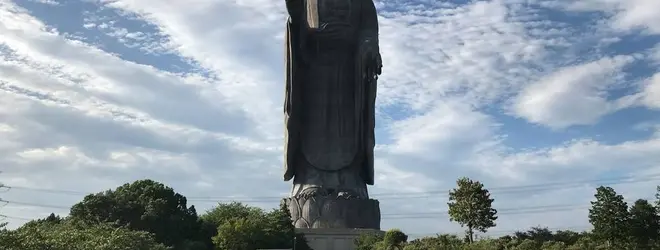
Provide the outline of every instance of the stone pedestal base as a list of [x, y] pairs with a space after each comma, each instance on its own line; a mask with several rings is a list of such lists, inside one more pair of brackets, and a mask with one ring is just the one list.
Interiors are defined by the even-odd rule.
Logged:
[[349, 228], [376, 229], [380, 229], [380, 216], [379, 201], [372, 199], [345, 198], [328, 195], [329, 196], [296, 197], [286, 198], [282, 201], [288, 206], [294, 226], [297, 228], [320, 228], [324, 229], [333, 228], [344, 229]]
[[385, 232], [374, 229], [349, 229], [327, 228], [299, 228], [295, 231], [304, 235], [307, 242], [308, 246], [314, 250], [355, 250], [356, 248], [354, 241], [362, 234], [368, 233], [383, 234]]

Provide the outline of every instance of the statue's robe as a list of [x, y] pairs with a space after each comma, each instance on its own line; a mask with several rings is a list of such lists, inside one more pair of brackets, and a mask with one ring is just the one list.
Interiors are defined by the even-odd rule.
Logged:
[[[292, 197], [311, 187], [341, 191], [350, 191], [363, 198], [369, 198], [365, 186], [374, 184], [374, 139], [376, 84], [375, 76], [370, 74], [367, 68], [374, 68], [373, 61], [364, 60], [367, 52], [378, 55], [378, 26], [376, 10], [372, 0], [286, 0], [289, 17], [286, 27], [285, 41], [286, 49], [286, 79], [284, 111], [285, 117], [285, 181], [293, 179]], [[330, 23], [328, 27], [338, 27], [340, 35], [329, 38], [314, 32], [324, 23]], [[345, 25], [333, 26], [332, 22], [340, 22]]]

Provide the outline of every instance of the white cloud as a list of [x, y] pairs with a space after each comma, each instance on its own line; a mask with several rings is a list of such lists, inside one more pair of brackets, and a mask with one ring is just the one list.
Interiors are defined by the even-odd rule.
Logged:
[[54, 0], [29, 0], [37, 3], [39, 3], [49, 5], [56, 6], [62, 4], [58, 1]]
[[183, 57], [192, 59], [211, 71], [219, 81], [214, 82], [216, 91], [223, 94], [222, 98], [227, 104], [244, 110], [249, 118], [256, 122], [257, 130], [268, 138], [277, 139], [281, 136], [281, 115], [275, 107], [281, 102], [283, 88], [281, 82], [283, 69], [270, 67], [281, 62], [283, 44], [280, 38], [284, 27], [284, 10], [282, 6], [271, 1], [243, 1], [235, 3], [199, 0], [194, 2], [175, 1], [159, 4], [153, 4], [147, 1], [107, 1], [109, 6], [140, 15], [158, 27], [175, 51]]
[[660, 64], [660, 44], [659, 42], [656, 46], [649, 51], [649, 58], [656, 64]]
[[660, 141], [656, 137], [647, 140], [626, 142], [619, 144], [610, 145], [591, 140], [577, 140], [566, 144], [534, 151], [495, 156], [491, 155], [482, 155], [480, 161], [484, 167], [491, 162], [499, 162], [492, 173], [497, 173], [500, 169], [525, 175], [525, 180], [532, 182], [568, 175], [572, 178], [592, 178], [601, 174], [619, 171], [624, 171], [630, 173], [636, 173], [651, 169], [660, 172], [660, 156], [652, 153], [660, 149]]
[[660, 73], [657, 73], [648, 79], [644, 87], [643, 98], [643, 103], [647, 105], [652, 108], [660, 109]]
[[[128, 62], [84, 43], [65, 39], [50, 30], [42, 23], [10, 3], [0, 3], [0, 29], [3, 34], [0, 43], [5, 47], [0, 55], [1, 121], [11, 128], [5, 144], [12, 145], [3, 151], [3, 155], [20, 157], [3, 157], [3, 170], [9, 179], [29, 173], [31, 182], [45, 186], [60, 185], [55, 177], [81, 181], [100, 174], [108, 181], [82, 181], [72, 188], [92, 191], [108, 188], [132, 179], [148, 177], [155, 170], [165, 175], [199, 176], [196, 172], [189, 173], [198, 163], [210, 167], [217, 163], [216, 157], [229, 161], [240, 159], [253, 161], [265, 156], [270, 159], [278, 154], [275, 149], [253, 140], [249, 136], [256, 133], [237, 109], [224, 105], [224, 94], [211, 86], [212, 80], [178, 76], [147, 66]], [[115, 158], [119, 153], [139, 159], [131, 165], [125, 158]], [[31, 160], [35, 154], [45, 154], [49, 157]], [[108, 169], [132, 169], [128, 173]], [[250, 174], [247, 168], [236, 173]], [[241, 168], [241, 163], [227, 166]], [[222, 169], [209, 169], [208, 174]], [[168, 170], [173, 165], [180, 169]]]
[[508, 17], [512, 11], [502, 1], [478, 1], [473, 4], [448, 7], [442, 2], [436, 3], [438, 8], [429, 8], [428, 4], [397, 6], [395, 1], [383, 1], [383, 9], [394, 9], [395, 11], [383, 11], [381, 19], [381, 46], [385, 62], [379, 97], [383, 104], [404, 104], [415, 110], [430, 111], [438, 99], [443, 99], [458, 92], [473, 98], [476, 105], [485, 105], [523, 84], [534, 75], [532, 68], [538, 65], [539, 59], [543, 58], [545, 45], [552, 42], [548, 40], [540, 39], [526, 33], [526, 29], [532, 22], [521, 21]]
[[565, 1], [567, 10], [578, 11], [605, 11], [614, 16], [609, 20], [612, 27], [622, 31], [638, 28], [644, 29], [655, 34], [660, 34], [660, 11], [657, 7], [657, 1], [653, 0], [585, 0], [583, 1]]
[[630, 105], [625, 99], [610, 101], [607, 95], [609, 90], [621, 84], [624, 80], [622, 71], [623, 67], [631, 63], [635, 60], [633, 56], [620, 56], [611, 58], [605, 58], [592, 62], [563, 68], [544, 77], [538, 81], [525, 87], [515, 99], [511, 110], [517, 115], [526, 119], [531, 122], [547, 126], [557, 130], [574, 125], [586, 125], [595, 123], [602, 116]]
[[[493, 128], [489, 127], [492, 122], [489, 117], [481, 113], [473, 111], [469, 105], [456, 102], [438, 102], [431, 111], [408, 119], [395, 122], [391, 125], [390, 130], [395, 141], [391, 146], [391, 150], [398, 153], [409, 154], [415, 154], [419, 157], [430, 156], [436, 157], [443, 152], [429, 152], [429, 150], [437, 151], [450, 150], [463, 140], [468, 145], [476, 143], [493, 134]], [[452, 145], [441, 145], [448, 142]]]

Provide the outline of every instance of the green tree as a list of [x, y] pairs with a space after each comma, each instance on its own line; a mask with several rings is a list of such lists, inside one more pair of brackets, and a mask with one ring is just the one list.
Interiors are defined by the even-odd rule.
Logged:
[[296, 234], [295, 238], [294, 239], [294, 248], [292, 249], [301, 250], [313, 250], [308, 244], [308, 243], [304, 235], [302, 234]]
[[577, 240], [576, 242], [568, 247], [567, 250], [596, 250], [596, 249], [600, 250], [605, 249], [601, 246], [600, 246], [599, 242], [595, 241], [593, 235], [585, 235]]
[[112, 223], [117, 226], [125, 226], [131, 229], [149, 232], [153, 234], [157, 242], [180, 249], [193, 245], [200, 245], [195, 241], [205, 241], [204, 245], [211, 246], [210, 233], [203, 232], [201, 223], [193, 206], [188, 207], [186, 198], [169, 187], [151, 180], [141, 180], [118, 187], [115, 191], [111, 190], [100, 193], [88, 195], [81, 202], [74, 205], [70, 211], [70, 218], [88, 223]]
[[562, 242], [566, 244], [567, 245], [572, 245], [576, 243], [580, 238], [586, 236], [586, 233], [580, 233], [568, 230], [559, 230], [554, 233], [553, 240], [557, 241], [558, 242]]
[[354, 243], [356, 247], [356, 250], [376, 250], [379, 244], [383, 242], [384, 237], [382, 234], [370, 233], [364, 233], [354, 240]]
[[646, 200], [642, 199], [638, 199], [630, 209], [630, 232], [636, 249], [649, 249], [652, 243], [658, 241], [660, 236], [660, 216], [659, 216], [656, 208]]
[[659, 214], [660, 212], [660, 185], [656, 187], [656, 191], [655, 198], [656, 198], [655, 205], [658, 212]]
[[[507, 249], [505, 245], [505, 243], [498, 239], [495, 239], [486, 238], [478, 240], [471, 244], [465, 244], [463, 245], [462, 250], [502, 250]], [[448, 248], [448, 249], [452, 249], [453, 248]]]
[[554, 235], [552, 231], [551, 231], [546, 227], [532, 227], [532, 228], [524, 232], [522, 232], [518, 231], [514, 233], [514, 237], [518, 239], [523, 240], [529, 239], [539, 243], [550, 241], [554, 240]]
[[534, 241], [535, 240], [528, 239], [524, 239], [513, 249], [518, 250], [534, 250], [541, 249], [540, 245], [539, 243]]
[[291, 220], [288, 208], [282, 203], [278, 209], [267, 212], [259, 208], [252, 207], [236, 202], [225, 204], [219, 204], [201, 217], [209, 225], [215, 226], [217, 234], [211, 238], [216, 250], [232, 250], [277, 249], [292, 248], [296, 243], [296, 249], [304, 250], [308, 248], [305, 239], [302, 235], [296, 235], [294, 226]]
[[65, 221], [65, 220], [59, 216], [52, 213], [47, 217], [42, 219], [38, 219], [29, 221], [22, 226], [23, 227], [34, 227], [42, 225], [57, 225]]
[[610, 187], [601, 186], [597, 188], [595, 196], [596, 200], [591, 202], [592, 207], [589, 210], [589, 221], [593, 226], [593, 234], [599, 239], [605, 241], [607, 246], [612, 247], [620, 247], [627, 241], [629, 220], [629, 214], [627, 206], [623, 196], [616, 193], [614, 189]]
[[463, 249], [463, 242], [459, 237], [455, 235], [445, 234], [440, 234], [433, 237], [425, 237], [413, 240], [409, 242], [404, 248], [404, 250], [423, 250], [434, 249], [442, 250]]
[[63, 221], [52, 221], [46, 219], [27, 224], [15, 230], [7, 230], [0, 232], [0, 249], [7, 250], [121, 250], [170, 250], [165, 246], [155, 241], [151, 234], [143, 231], [137, 231], [131, 230], [125, 227], [119, 227], [105, 223], [88, 224], [83, 222], [71, 220]]
[[567, 246], [566, 243], [562, 242], [554, 241], [547, 241], [542, 244], [541, 249], [546, 250], [562, 250], [566, 249]]
[[490, 194], [488, 190], [484, 188], [483, 184], [477, 181], [470, 180], [469, 178], [464, 177], [457, 180], [457, 187], [449, 192], [449, 202], [448, 202], [450, 221], [456, 221], [463, 227], [467, 227], [466, 231], [468, 242], [471, 243], [474, 241], [474, 231], [486, 232], [488, 228], [495, 227], [495, 223], [497, 211], [492, 206], [493, 199], [490, 198]]
[[263, 249], [266, 242], [264, 229], [262, 223], [264, 221], [257, 218], [232, 218], [225, 222], [217, 228], [218, 234], [212, 238], [216, 250], [244, 250]]
[[216, 206], [209, 210], [204, 214], [200, 216], [202, 220], [211, 224], [217, 227], [221, 225], [225, 222], [235, 218], [250, 218], [262, 216], [264, 214], [264, 210], [260, 208], [248, 206], [239, 202], [232, 202], [230, 203], [220, 203]]
[[403, 249], [404, 246], [407, 241], [408, 237], [405, 233], [398, 229], [389, 229], [385, 234], [383, 238], [383, 241], [386, 248], [391, 249]]
[[297, 244], [307, 243], [302, 235], [296, 235], [292, 220], [288, 208], [285, 203], [281, 202], [279, 208], [280, 209], [275, 209], [265, 215], [266, 223], [265, 233], [266, 239], [270, 248], [279, 248], [277, 249], [293, 248], [294, 240], [295, 238]]

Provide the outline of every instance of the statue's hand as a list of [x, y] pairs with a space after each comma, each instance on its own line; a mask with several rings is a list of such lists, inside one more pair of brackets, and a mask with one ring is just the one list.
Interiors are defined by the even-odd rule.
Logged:
[[366, 51], [363, 55], [362, 62], [365, 67], [365, 72], [367, 77], [376, 77], [376, 76], [381, 74], [382, 70], [382, 59], [380, 54], [377, 50], [370, 48], [370, 49]]
[[374, 57], [375, 74], [380, 75], [382, 72], [382, 58], [380, 54], [381, 53], [376, 52], [375, 59]]

